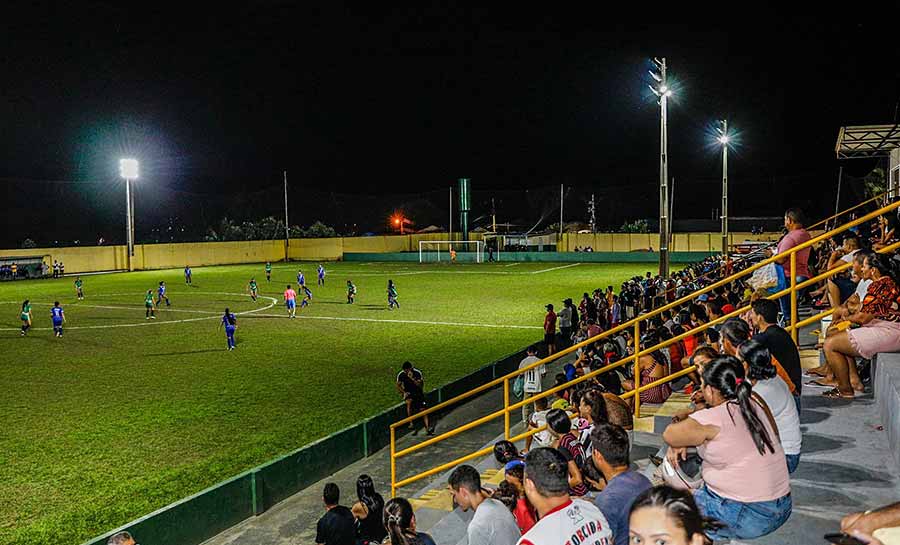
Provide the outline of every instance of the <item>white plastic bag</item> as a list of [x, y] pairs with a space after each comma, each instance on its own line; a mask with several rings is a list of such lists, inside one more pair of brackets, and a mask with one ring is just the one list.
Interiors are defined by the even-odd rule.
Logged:
[[761, 289], [766, 289], [777, 286], [778, 282], [778, 276], [775, 263], [770, 263], [755, 271], [748, 281], [748, 283], [754, 290]]

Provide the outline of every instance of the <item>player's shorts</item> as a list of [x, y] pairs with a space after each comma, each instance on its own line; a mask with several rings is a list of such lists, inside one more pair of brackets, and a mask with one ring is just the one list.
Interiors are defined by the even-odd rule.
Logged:
[[60, 319], [53, 319], [52, 322], [53, 327], [60, 327], [63, 325], [63, 321]]
[[23, 322], [25, 322], [29, 321], [30, 317], [26, 314], [22, 314], [20, 317]]
[[555, 344], [556, 337], [555, 333], [545, 333], [544, 338], [544, 342], [547, 344]]
[[416, 410], [423, 410], [428, 407], [424, 397], [411, 397], [411, 409]]
[[288, 309], [292, 309], [295, 308], [296, 304], [296, 301], [294, 300], [287, 300], [286, 302], [286, 306]]
[[236, 328], [237, 327], [229, 325], [225, 327], [225, 331], [228, 336], [233, 336]]
[[145, 307], [149, 309], [149, 308], [153, 308], [153, 303], [151, 302], [147, 302], [149, 303], [145, 303]]

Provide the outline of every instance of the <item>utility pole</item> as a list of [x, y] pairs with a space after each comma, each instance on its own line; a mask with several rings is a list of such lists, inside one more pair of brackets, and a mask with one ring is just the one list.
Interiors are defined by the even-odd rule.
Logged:
[[668, 233], [669, 229], [668, 218], [669, 206], [668, 185], [667, 138], [667, 99], [673, 94], [667, 85], [667, 67], [665, 58], [653, 58], [659, 73], [649, 72], [659, 85], [658, 89], [652, 86], [651, 90], [659, 97], [660, 113], [660, 199], [659, 207], [660, 223], [659, 233], [660, 237], [660, 248], [659, 275], [666, 278], [669, 274]]
[[564, 190], [564, 186], [565, 185], [561, 184], [560, 189], [560, 219], [559, 238], [560, 242], [562, 241], [563, 231], [563, 212]]
[[284, 218], [285, 238], [285, 260], [288, 261], [288, 252], [290, 236], [289, 235], [288, 201], [288, 197], [287, 174], [286, 169], [283, 174], [284, 176], [284, 212], [285, 220]]
[[492, 210], [492, 229], [495, 234], [497, 232], [496, 223], [496, 217], [495, 202], [493, 197], [491, 198]]

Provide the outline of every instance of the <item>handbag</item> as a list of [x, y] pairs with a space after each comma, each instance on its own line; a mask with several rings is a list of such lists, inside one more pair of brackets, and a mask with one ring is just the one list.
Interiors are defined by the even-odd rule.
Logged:
[[666, 456], [663, 458], [662, 471], [662, 477], [666, 484], [676, 489], [683, 490], [697, 490], [703, 486], [702, 469], [702, 458], [699, 454], [696, 447], [688, 447], [685, 459], [679, 461], [677, 466], [673, 467]]
[[524, 379], [523, 375], [519, 375], [514, 379], [512, 387], [512, 392], [514, 396], [518, 399], [522, 399], [524, 395]]

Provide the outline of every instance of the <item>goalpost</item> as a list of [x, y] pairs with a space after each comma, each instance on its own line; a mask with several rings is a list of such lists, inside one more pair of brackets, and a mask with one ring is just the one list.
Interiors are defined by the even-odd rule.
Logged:
[[471, 241], [419, 241], [419, 263], [434, 262], [451, 262], [450, 249], [453, 248], [457, 252], [456, 262], [469, 262], [484, 263], [484, 242], [479, 240]]

